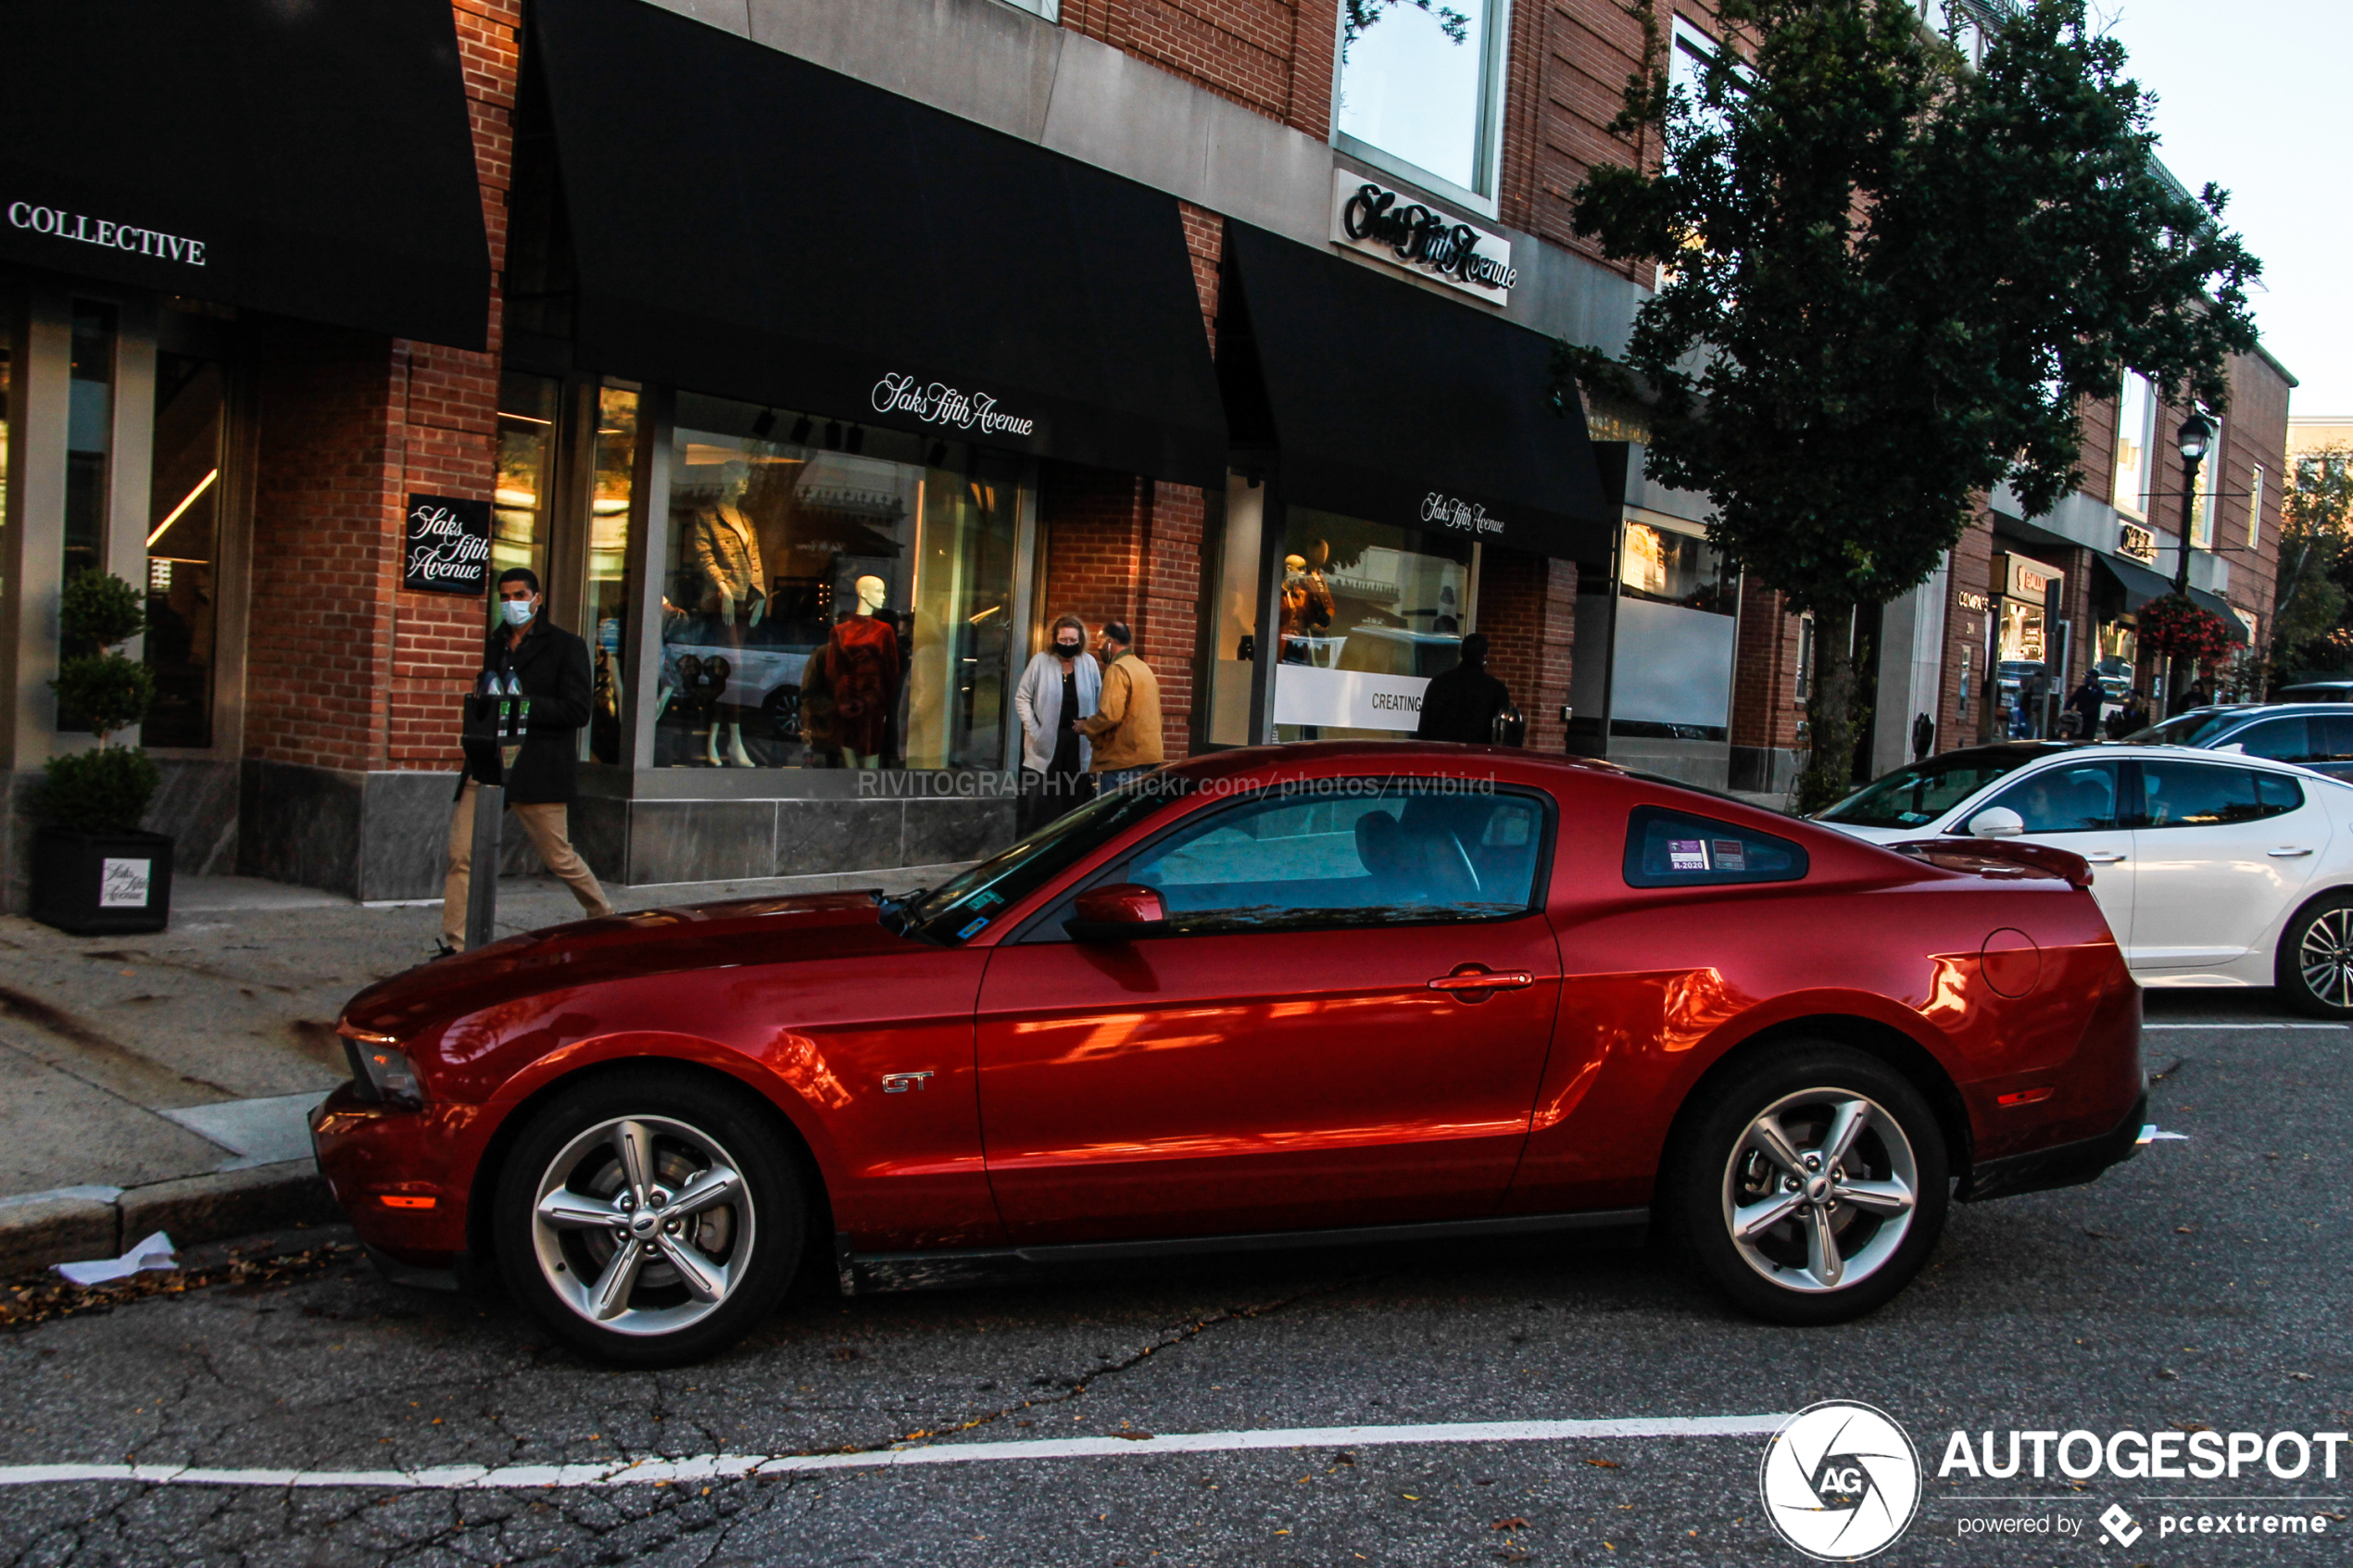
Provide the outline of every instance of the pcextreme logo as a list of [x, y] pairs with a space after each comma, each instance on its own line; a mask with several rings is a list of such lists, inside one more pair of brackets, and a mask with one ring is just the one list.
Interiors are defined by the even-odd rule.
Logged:
[[1781, 1537], [1800, 1552], [1820, 1561], [1855, 1561], [1874, 1555], [1894, 1543], [1913, 1521], [1921, 1499], [1922, 1466], [1907, 1434], [1883, 1411], [1856, 1402], [1831, 1399], [1799, 1411], [1769, 1440], [1760, 1470], [1760, 1490], [1767, 1515]]

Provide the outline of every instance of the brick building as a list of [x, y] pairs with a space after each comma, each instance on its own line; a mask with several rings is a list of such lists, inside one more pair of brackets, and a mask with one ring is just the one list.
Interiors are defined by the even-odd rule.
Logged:
[[[1809, 632], [1706, 546], [1704, 502], [1645, 479], [1640, 408], [1549, 408], [1551, 342], [1621, 348], [1648, 274], [1601, 259], [1569, 231], [1571, 196], [1592, 165], [1651, 155], [1606, 131], [1642, 34], [1617, 0], [1458, 0], [1459, 29], [1413, 6], [1381, 6], [1354, 35], [1333, 0], [387, 0], [369, 39], [324, 10], [232, 0], [212, 35], [154, 0], [95, 0], [82, 7], [0, 5], [11, 40], [73, 59], [81, 28], [153, 34], [155, 59], [233, 49], [248, 91], [177, 169], [152, 150], [187, 133], [161, 118], [90, 133], [86, 102], [49, 105], [57, 136], [11, 165], [0, 265], [7, 361], [5, 650], [10, 789], [86, 738], [59, 728], [53, 697], [57, 588], [84, 565], [145, 580], [157, 621], [143, 649], [163, 694], [144, 739], [168, 770], [151, 825], [174, 834], [182, 869], [265, 874], [384, 899], [436, 893], [460, 698], [479, 665], [487, 568], [531, 566], [597, 661], [573, 836], [601, 875], [638, 884], [959, 860], [1007, 841], [1021, 742], [1011, 694], [1055, 613], [1130, 621], [1163, 684], [1166, 750], [1410, 731], [1422, 685], [1481, 630], [1538, 748], [1603, 755], [1719, 786], [1783, 787], [1797, 756]], [[2179, 497], [2115, 499], [2113, 436], [2095, 435], [2089, 487], [2055, 519], [2013, 519], [1997, 495], [1948, 569], [1872, 628], [1881, 675], [1875, 759], [1902, 755], [1911, 713], [1932, 712], [1941, 746], [1981, 725], [1996, 556], [2016, 553], [2057, 570], [2070, 651], [2129, 646], [2128, 513], [2164, 547]], [[2264, 611], [2286, 378], [2257, 358], [2225, 427], [2216, 520], [2192, 580], [2253, 613]], [[100, 248], [60, 224], [79, 214], [123, 234], [208, 236], [221, 266]], [[1661, 0], [1680, 70], [1711, 46], [1705, 5]], [[25, 814], [14, 810], [6, 897], [20, 907]]]

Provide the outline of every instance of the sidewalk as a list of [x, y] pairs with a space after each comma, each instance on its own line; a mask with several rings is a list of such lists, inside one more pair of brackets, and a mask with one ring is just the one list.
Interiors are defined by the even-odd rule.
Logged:
[[[363, 906], [332, 894], [241, 877], [188, 877], [175, 883], [170, 929], [140, 937], [74, 937], [19, 916], [0, 916], [0, 1278], [65, 1261], [109, 1256], [159, 1228], [184, 1245], [333, 1214], [309, 1157], [306, 1115], [348, 1072], [333, 1026], [345, 1000], [369, 984], [429, 959], [438, 936], [440, 903]], [[895, 892], [937, 883], [963, 868], [949, 865], [827, 875], [610, 890], [621, 910], [741, 897], [882, 887]], [[549, 877], [502, 879], [497, 905], [502, 935], [579, 918], [571, 894]]]

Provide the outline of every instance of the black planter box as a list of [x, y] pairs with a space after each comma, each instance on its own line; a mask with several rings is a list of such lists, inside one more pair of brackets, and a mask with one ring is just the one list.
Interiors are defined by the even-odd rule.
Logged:
[[169, 918], [173, 839], [146, 832], [98, 833], [43, 825], [35, 834], [32, 860], [32, 917], [73, 935], [143, 933], [165, 930]]

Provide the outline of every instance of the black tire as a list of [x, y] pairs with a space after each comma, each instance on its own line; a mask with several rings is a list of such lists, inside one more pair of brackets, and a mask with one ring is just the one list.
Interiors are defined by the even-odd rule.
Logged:
[[[495, 1186], [491, 1229], [499, 1273], [509, 1290], [559, 1338], [593, 1358], [618, 1366], [655, 1369], [699, 1361], [728, 1347], [771, 1313], [787, 1290], [803, 1255], [809, 1210], [805, 1182], [771, 1120], [749, 1101], [753, 1090], [724, 1086], [666, 1069], [632, 1068], [599, 1074], [562, 1090], [537, 1110], [512, 1147]], [[625, 1170], [624, 1143], [651, 1174], [641, 1207]], [[603, 1320], [595, 1315], [597, 1288], [610, 1272], [619, 1306]], [[680, 1218], [662, 1221], [660, 1212], [714, 1195], [722, 1198]], [[542, 1198], [563, 1211], [567, 1223], [541, 1223]], [[691, 1270], [710, 1300], [688, 1286]]]
[[2310, 1016], [2340, 1022], [2353, 1020], [2353, 896], [2341, 893], [2322, 897], [2296, 913], [2283, 929], [2275, 961], [2275, 981], [2278, 993], [2295, 1009]]
[[[1684, 1121], [1662, 1174], [1660, 1218], [1697, 1270], [1751, 1313], [1777, 1323], [1807, 1326], [1844, 1322], [1874, 1311], [1900, 1292], [1922, 1269], [1941, 1235], [1949, 1202], [1949, 1160], [1944, 1134], [1925, 1098], [1909, 1080], [1878, 1059], [1850, 1047], [1817, 1041], [1792, 1041], [1762, 1055], [1705, 1089]], [[1800, 1171], [1825, 1153], [1842, 1105], [1862, 1106], [1848, 1154], [1828, 1184], [1805, 1185], [1764, 1154], [1758, 1119], [1773, 1110]], [[1792, 1203], [1791, 1214], [1740, 1242], [1731, 1218], [1737, 1203], [1752, 1203], [1754, 1218]], [[1828, 1230], [1829, 1256], [1809, 1250], [1818, 1223]], [[1907, 1190], [1909, 1201], [1900, 1215], [1876, 1211]]]

